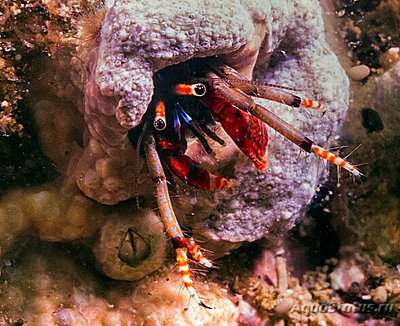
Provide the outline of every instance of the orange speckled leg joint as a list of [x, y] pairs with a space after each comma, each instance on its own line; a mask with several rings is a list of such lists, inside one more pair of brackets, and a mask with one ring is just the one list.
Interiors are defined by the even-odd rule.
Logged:
[[200, 248], [196, 243], [193, 237], [189, 237], [187, 240], [187, 247], [189, 251], [191, 256], [199, 263], [203, 266], [209, 268], [211, 268], [213, 265], [211, 261], [205, 257]]
[[302, 98], [301, 105], [302, 107], [314, 109], [323, 109], [322, 103], [318, 101], [312, 100], [306, 98]]

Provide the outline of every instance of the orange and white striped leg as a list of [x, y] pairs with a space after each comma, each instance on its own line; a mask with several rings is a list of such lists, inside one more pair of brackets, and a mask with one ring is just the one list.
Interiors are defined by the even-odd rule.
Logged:
[[154, 137], [150, 136], [147, 144], [146, 145], [146, 156], [150, 174], [152, 175], [156, 182], [156, 196], [160, 214], [167, 231], [176, 250], [176, 256], [179, 273], [190, 296], [192, 298], [200, 305], [206, 308], [211, 308], [202, 302], [193, 286], [189, 268], [187, 255], [188, 243], [184, 235], [175, 215], [169, 194], [167, 183], [163, 167], [156, 149]]
[[232, 87], [239, 89], [247, 95], [259, 97], [287, 105], [293, 107], [301, 107], [315, 109], [323, 109], [322, 103], [318, 101], [307, 99], [291, 93], [290, 91], [295, 91], [295, 89], [283, 86], [261, 82], [248, 80], [234, 69], [226, 65], [222, 65], [218, 68], [214, 68], [216, 73], [210, 73], [210, 76], [214, 81], [218, 81], [218, 75]]
[[222, 96], [225, 100], [241, 110], [250, 113], [265, 123], [270, 127], [281, 134], [286, 138], [307, 152], [312, 153], [336, 165], [345, 169], [358, 178], [363, 174], [353, 165], [342, 158], [317, 145], [300, 131], [264, 107], [256, 103], [253, 99], [237, 89], [231, 87], [223, 80], [212, 78], [214, 77], [212, 73], [210, 73], [210, 85], [214, 90], [217, 93]]
[[329, 151], [317, 145], [313, 144], [311, 148], [311, 149], [315, 155], [324, 159], [335, 165], [348, 171], [356, 177], [360, 177], [363, 175], [355, 166], [344, 159]]

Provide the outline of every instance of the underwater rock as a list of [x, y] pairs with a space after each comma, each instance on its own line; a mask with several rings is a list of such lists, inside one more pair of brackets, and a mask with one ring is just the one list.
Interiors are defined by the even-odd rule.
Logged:
[[347, 73], [350, 78], [355, 81], [360, 81], [364, 79], [369, 76], [370, 72], [371, 71], [369, 67], [365, 65], [357, 65], [359, 66], [355, 66], [349, 69]]
[[340, 290], [345, 292], [352, 288], [352, 284], [362, 284], [366, 280], [365, 275], [363, 271], [356, 262], [350, 259], [346, 260], [343, 259], [333, 272], [329, 274], [331, 286], [334, 290]]
[[[340, 179], [341, 186], [336, 191], [338, 195], [333, 197], [333, 223], [340, 235], [342, 246], [351, 246], [355, 252], [366, 253], [375, 259], [396, 265], [400, 258], [400, 233], [399, 212], [400, 177], [399, 152], [400, 136], [399, 132], [400, 118], [398, 107], [400, 100], [400, 63], [396, 65], [381, 76], [374, 78], [367, 83], [354, 90], [357, 101], [354, 101], [347, 120], [344, 124], [344, 133], [343, 140], [353, 148], [362, 144], [353, 155], [355, 161], [369, 163], [363, 169], [366, 176], [361, 183], [357, 182], [356, 188], [350, 180]], [[378, 113], [383, 127], [378, 130], [371, 132], [363, 127], [363, 111], [365, 107], [371, 107]]]

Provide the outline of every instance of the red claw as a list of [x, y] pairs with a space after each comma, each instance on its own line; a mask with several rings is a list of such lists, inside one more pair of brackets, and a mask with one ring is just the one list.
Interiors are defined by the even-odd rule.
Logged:
[[183, 154], [186, 150], [186, 143], [174, 142], [168, 140], [162, 137], [158, 142], [158, 150], [163, 161], [169, 168], [173, 174], [189, 185], [205, 190], [217, 190], [228, 189], [232, 184], [231, 180], [218, 176], [212, 174], [198, 163], [194, 161], [188, 156]]
[[244, 154], [250, 158], [259, 171], [263, 171], [266, 167], [268, 163], [266, 156], [268, 141], [268, 133], [265, 124], [258, 118], [238, 109], [228, 102], [221, 96], [211, 90], [200, 100], [208, 106], [215, 120], [221, 123], [223, 128]]

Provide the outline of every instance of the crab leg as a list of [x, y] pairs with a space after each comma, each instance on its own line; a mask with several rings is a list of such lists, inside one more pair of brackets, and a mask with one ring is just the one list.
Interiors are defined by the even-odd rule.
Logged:
[[213, 266], [211, 261], [205, 257], [200, 248], [196, 243], [193, 237], [189, 237], [187, 241], [188, 243], [188, 249], [192, 257], [199, 263], [203, 266], [209, 268], [211, 268]]
[[255, 96], [263, 98], [290, 106], [295, 107], [302, 107], [316, 109], [322, 109], [322, 103], [298, 96], [286, 91], [291, 89], [285, 87], [248, 80], [231, 67], [223, 64], [217, 71], [228, 84], [239, 89], [248, 95]]
[[[148, 166], [151, 174], [156, 179], [156, 196], [162, 219], [169, 235], [171, 236], [172, 242], [176, 250], [176, 258], [179, 272], [184, 284], [190, 295], [198, 304], [206, 308], [210, 308], [201, 300], [194, 287], [189, 268], [187, 255], [188, 243], [180, 227], [175, 215], [169, 195], [165, 174], [155, 146], [155, 142], [153, 136], [151, 136], [146, 146], [146, 154]], [[194, 258], [204, 258], [203, 256], [194, 255]], [[199, 262], [204, 263], [204, 260]]]
[[205, 123], [201, 123], [200, 126], [200, 127], [207, 136], [217, 142], [221, 145], [225, 146], [226, 145], [224, 140], [219, 137], [214, 131], [210, 130], [210, 129]]
[[199, 263], [203, 266], [209, 268], [211, 268], [213, 265], [211, 261], [205, 257], [200, 248], [195, 241], [193, 237], [193, 233], [191, 228], [187, 227], [184, 231], [184, 235], [186, 236], [187, 240], [187, 244], [188, 250], [191, 256]]
[[253, 99], [245, 94], [241, 91], [230, 87], [224, 80], [216, 79], [214, 73], [210, 73], [210, 83], [215, 92], [221, 95], [225, 100], [241, 110], [248, 112], [257, 117], [275, 130], [307, 152], [312, 153], [336, 165], [345, 169], [356, 176], [362, 176], [361, 172], [352, 164], [321, 147], [317, 145], [300, 131], [295, 128], [265, 108], [255, 103]]

